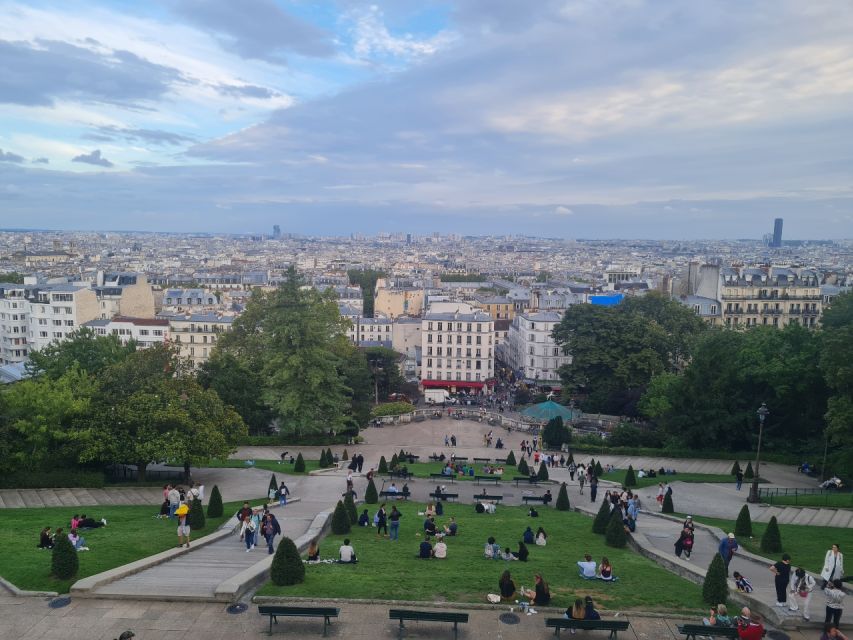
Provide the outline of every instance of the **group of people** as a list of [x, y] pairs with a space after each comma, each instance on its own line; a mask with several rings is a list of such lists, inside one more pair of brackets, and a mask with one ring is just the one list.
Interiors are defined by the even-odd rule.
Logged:
[[265, 540], [269, 554], [274, 554], [274, 538], [282, 532], [280, 524], [275, 516], [266, 505], [262, 508], [252, 508], [246, 501], [235, 516], [240, 523], [240, 540], [245, 542], [247, 553], [253, 550], [262, 536]]
[[621, 490], [610, 490], [606, 491], [603, 497], [604, 501], [610, 503], [610, 507], [611, 513], [617, 509], [627, 534], [635, 532], [637, 522], [641, 507], [640, 496], [623, 487]]
[[600, 579], [609, 582], [614, 581], [616, 578], [613, 573], [613, 567], [609, 560], [605, 555], [597, 566], [590, 553], [586, 553], [583, 560], [577, 562], [580, 577], [587, 579]]
[[174, 485], [170, 484], [164, 485], [162, 493], [163, 499], [158, 517], [171, 519], [176, 517], [176, 512], [181, 505], [185, 505], [190, 506], [193, 500], [197, 498], [201, 500], [204, 498], [203, 489], [203, 485], [196, 485], [192, 482], [187, 490], [179, 485]]
[[107, 526], [107, 522], [104, 517], [99, 520], [90, 517], [85, 514], [80, 515], [74, 514], [70, 522], [69, 533], [65, 533], [63, 528], [59, 527], [54, 532], [51, 527], [44, 527], [40, 532], [37, 548], [42, 549], [53, 549], [59, 539], [65, 536], [76, 551], [88, 551], [90, 550], [86, 543], [85, 539], [80, 535], [80, 531], [97, 529]]

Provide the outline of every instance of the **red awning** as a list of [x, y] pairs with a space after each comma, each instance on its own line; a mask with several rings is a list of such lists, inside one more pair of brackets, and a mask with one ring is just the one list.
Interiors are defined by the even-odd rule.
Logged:
[[485, 383], [481, 381], [477, 382], [473, 381], [463, 381], [441, 380], [422, 380], [421, 383], [423, 387], [430, 387], [447, 388], [451, 387], [464, 388], [473, 388], [482, 389]]

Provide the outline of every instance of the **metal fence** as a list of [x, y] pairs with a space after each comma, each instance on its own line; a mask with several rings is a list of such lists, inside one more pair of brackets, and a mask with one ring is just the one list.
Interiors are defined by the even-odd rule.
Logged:
[[[125, 465], [115, 465], [109, 467], [105, 470], [105, 474], [110, 482], [116, 483], [127, 482], [138, 482], [138, 471], [136, 467]], [[183, 482], [184, 475], [182, 470], [158, 470], [146, 469], [146, 482], [150, 481], [165, 482]]]
[[759, 501], [772, 505], [793, 506], [803, 506], [849, 508], [853, 508], [853, 491], [847, 488], [839, 490], [835, 489], [809, 488], [759, 488]]

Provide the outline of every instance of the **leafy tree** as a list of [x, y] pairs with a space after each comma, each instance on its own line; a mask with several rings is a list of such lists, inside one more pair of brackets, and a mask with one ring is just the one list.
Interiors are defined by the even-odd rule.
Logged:
[[305, 567], [293, 540], [287, 537], [283, 537], [279, 544], [273, 559], [270, 569], [270, 578], [273, 583], [279, 586], [287, 586], [304, 582], [305, 571]]
[[543, 431], [543, 439], [549, 448], [560, 449], [563, 444], [570, 441], [570, 434], [568, 429], [564, 425], [561, 416], [556, 416], [547, 423]]
[[733, 465], [731, 472], [731, 476], [736, 476], [740, 471], [741, 473], [741, 468], [738, 461], [736, 460]]
[[703, 583], [702, 592], [703, 601], [710, 606], [715, 606], [726, 603], [728, 598], [729, 592], [725, 563], [722, 557], [719, 553], [714, 553]]
[[593, 521], [592, 528], [593, 533], [601, 534], [605, 534], [610, 519], [611, 505], [609, 501], [603, 500], [601, 503], [599, 510]]
[[549, 476], [547, 466], [543, 461], [539, 466], [537, 474], [538, 481], [545, 481], [549, 479]]
[[782, 551], [782, 546], [781, 535], [776, 517], [774, 515], [769, 521], [761, 540], [761, 550], [768, 553], [777, 553]]
[[0, 282], [4, 283], [17, 284], [24, 284], [24, 274], [17, 272], [7, 272], [3, 273], [0, 273]]
[[519, 473], [525, 475], [529, 475], [530, 471], [527, 463], [525, 458], [523, 456], [517, 467]]
[[745, 503], [742, 507], [736, 520], [734, 532], [737, 537], [750, 538], [753, 536], [751, 517], [748, 507]]
[[367, 486], [365, 490], [364, 499], [365, 503], [370, 504], [376, 504], [378, 501], [378, 493], [372, 477], [368, 482]]
[[60, 579], [65, 580], [73, 577], [77, 574], [79, 567], [79, 562], [78, 553], [66, 536], [58, 536], [52, 551], [51, 566], [51, 574]]
[[377, 470], [377, 474], [388, 474], [388, 465], [386, 460], [384, 456], [381, 456]]
[[623, 483], [625, 487], [633, 487], [637, 485], [637, 480], [632, 466], [630, 464], [625, 476], [624, 483]]
[[621, 515], [618, 509], [614, 509], [610, 517], [605, 533], [605, 542], [608, 546], [616, 548], [624, 548], [627, 544], [627, 536]]
[[194, 498], [190, 506], [190, 509], [187, 515], [187, 523], [190, 527], [192, 531], [200, 531], [204, 529], [206, 522], [203, 507], [200, 499]]
[[564, 481], [561, 485], [555, 504], [556, 510], [561, 511], [567, 511], [571, 509], [570, 503], [567, 490], [567, 486]]
[[754, 471], [750, 461], [747, 465], [746, 469], [744, 473], [744, 477], [749, 480], [754, 479], [755, 475], [754, 476]]
[[[832, 453], [828, 460], [829, 465], [835, 469], [834, 473], [847, 477], [853, 476], [853, 369], [850, 365], [853, 360], [853, 295], [847, 293], [837, 297], [830, 308], [825, 311], [821, 320], [822, 324], [820, 368], [830, 393], [825, 416], [826, 426], [824, 438], [829, 443]], [[828, 477], [827, 469], [823, 474]]]
[[674, 507], [671, 493], [667, 492], [664, 496], [662, 507], [662, 513], [670, 514], [674, 513]]
[[201, 365], [197, 375], [198, 381], [205, 389], [213, 389], [226, 405], [230, 405], [240, 415], [247, 426], [249, 434], [262, 435], [268, 433], [273, 419], [273, 411], [264, 403], [263, 394], [264, 382], [258, 368], [251, 367], [248, 362], [241, 360], [231, 353], [215, 349], [209, 360]]
[[217, 518], [222, 516], [223, 512], [223, 506], [222, 497], [218, 485], [214, 485], [210, 495], [207, 511], [207, 516], [211, 518]]
[[100, 376], [108, 367], [122, 361], [136, 350], [136, 342], [130, 341], [124, 346], [116, 335], [98, 336], [91, 328], [83, 327], [70, 334], [65, 340], [52, 342], [39, 351], [31, 350], [27, 368], [34, 375], [44, 375], [55, 381], [73, 369], [77, 369], [89, 375]]
[[271, 476], [268, 487], [267, 494], [269, 497], [270, 493], [275, 493], [278, 489], [279, 484], [274, 473]]
[[371, 373], [371, 385], [377, 393], [380, 400], [388, 398], [390, 393], [399, 392], [404, 382], [399, 369], [400, 354], [393, 350], [385, 347], [369, 347], [363, 350]]
[[392, 470], [396, 470], [398, 468], [399, 464], [399, 459], [396, 453], [394, 455], [393, 453], [391, 460], [389, 464], [389, 468]]
[[297, 456], [294, 465], [294, 471], [298, 473], [304, 472], [306, 468], [305, 462], [301, 452]]
[[331, 526], [333, 534], [340, 535], [349, 533], [351, 529], [350, 517], [342, 501], [339, 500], [333, 513]]
[[514, 455], [513, 451], [509, 451], [509, 452], [506, 458], [506, 465], [509, 466], [516, 466], [517, 463]]
[[338, 339], [336, 350], [340, 357], [339, 371], [347, 391], [346, 395], [349, 403], [349, 414], [346, 418], [342, 433], [353, 436], [357, 435], [360, 428], [368, 424], [373, 406], [373, 390], [371, 378], [372, 374], [363, 352], [348, 341], [344, 335]]
[[353, 496], [353, 494], [351, 491], [347, 491], [344, 501], [344, 505], [346, 509], [351, 524], [356, 524], [358, 520], [358, 515]]
[[369, 269], [362, 270], [356, 269], [352, 269], [347, 272], [350, 284], [361, 286], [363, 299], [363, 311], [364, 317], [374, 317], [374, 294], [376, 282], [379, 278], [387, 277], [387, 274], [381, 271]]

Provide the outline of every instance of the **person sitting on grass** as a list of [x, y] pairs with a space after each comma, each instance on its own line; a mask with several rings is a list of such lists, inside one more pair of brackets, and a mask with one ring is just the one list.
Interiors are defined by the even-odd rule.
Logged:
[[527, 544], [534, 544], [535, 540], [535, 537], [531, 527], [529, 525], [523, 533], [523, 541]]
[[75, 527], [68, 535], [68, 539], [71, 543], [75, 550], [80, 551], [90, 551], [89, 547], [86, 544], [85, 539], [78, 535], [78, 531]]
[[547, 507], [549, 505], [553, 498], [550, 489], [548, 489], [543, 496], [543, 506]]
[[594, 604], [593, 598], [589, 595], [587, 595], [584, 600], [585, 610], [585, 615], [584, 619], [591, 620], [600, 620], [601, 618], [600, 613], [595, 609]]
[[436, 514], [435, 506], [431, 501], [426, 507], [425, 511], [425, 515], [427, 518], [434, 517]]
[[599, 576], [602, 580], [609, 581], [613, 580], [612, 565], [607, 557], [603, 557], [599, 566]]
[[709, 617], [703, 619], [703, 624], [706, 626], [731, 627], [733, 624], [733, 620], [728, 614], [726, 605], [721, 603], [716, 606], [711, 608]]
[[433, 548], [433, 557], [436, 559], [446, 559], [447, 555], [447, 546], [443, 539], [439, 538]]
[[423, 559], [428, 559], [432, 558], [433, 548], [428, 535], [419, 545], [419, 553], [418, 558]]
[[455, 520], [455, 517], [451, 516], [449, 524], [445, 525], [444, 526], [445, 535], [452, 536], [457, 536], [458, 526]]
[[524, 541], [519, 541], [518, 546], [519, 544], [518, 552], [512, 554], [517, 560], [525, 562], [527, 561], [529, 555], [529, 551]]
[[354, 549], [351, 545], [349, 539], [345, 537], [343, 544], [339, 549], [339, 563], [352, 564], [358, 563]]
[[79, 526], [80, 518], [78, 514], [74, 514], [71, 519], [70, 524], [70, 529], [77, 529]]
[[[565, 619], [582, 620], [586, 619], [586, 608], [583, 600], [579, 598], [576, 598], [572, 607], [566, 609], [564, 616]], [[571, 634], [575, 635], [575, 629], [570, 629]]]
[[358, 526], [362, 527], [366, 527], [370, 526], [370, 518], [367, 509], [364, 509], [358, 520]]
[[534, 518], [538, 517], [538, 513], [535, 508], [531, 507], [528, 512], [528, 516]]
[[430, 516], [424, 523], [424, 530], [427, 536], [435, 536], [437, 529], [435, 522], [435, 518]]
[[596, 572], [596, 564], [589, 553], [586, 553], [583, 561], [578, 561], [577, 564], [580, 568], [580, 574], [582, 578], [592, 579], [597, 577]]
[[733, 579], [734, 577], [736, 587], [739, 592], [747, 593], [751, 593], [753, 591], [753, 587], [750, 581], [741, 574], [735, 571], [733, 574]]
[[489, 537], [485, 545], [484, 550], [484, 557], [488, 559], [499, 559], [500, 555], [500, 545], [497, 544], [494, 537]]
[[547, 543], [547, 535], [543, 527], [540, 526], [537, 531], [536, 535], [535, 544], [539, 546], [545, 546]]
[[54, 546], [54, 539], [51, 533], [51, 527], [45, 527], [40, 533], [40, 540], [37, 548], [44, 549], [52, 549]]
[[512, 600], [516, 592], [516, 587], [511, 577], [509, 570], [505, 570], [501, 575], [499, 582], [499, 587], [501, 598], [504, 600]]
[[505, 546], [501, 552], [501, 559], [505, 561], [512, 561], [517, 559], [515, 554], [510, 550], [509, 546]]
[[310, 543], [307, 552], [307, 560], [310, 562], [314, 562], [319, 561], [320, 553], [320, 549], [317, 538], [314, 538]]
[[107, 525], [106, 519], [104, 517], [99, 521], [94, 520], [83, 513], [78, 524], [78, 529], [83, 530], [100, 528]]
[[545, 606], [549, 604], [551, 599], [551, 596], [549, 588], [546, 582], [540, 574], [535, 574], [534, 580], [535, 582], [535, 590], [527, 590], [523, 595], [531, 600], [530, 604], [537, 606]]

